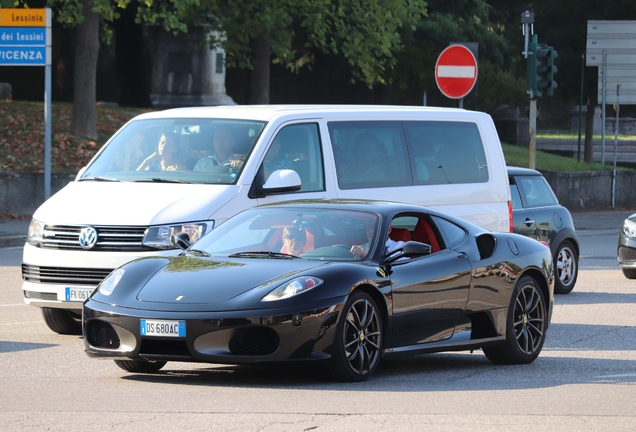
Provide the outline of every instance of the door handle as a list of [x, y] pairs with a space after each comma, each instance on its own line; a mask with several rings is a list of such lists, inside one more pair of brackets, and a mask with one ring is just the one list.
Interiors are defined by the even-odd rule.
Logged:
[[524, 222], [526, 226], [530, 227], [531, 226], [535, 224], [535, 221], [528, 218], [526, 218], [525, 222]]

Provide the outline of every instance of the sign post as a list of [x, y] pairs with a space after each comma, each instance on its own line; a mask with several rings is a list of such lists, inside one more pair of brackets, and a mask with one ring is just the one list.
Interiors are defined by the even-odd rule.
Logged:
[[45, 201], [50, 197], [51, 183], [51, 53], [51, 31], [52, 17], [50, 8], [40, 9], [22, 9], [0, 8], [0, 66], [45, 66], [45, 74], [44, 113], [45, 129], [44, 194]]
[[469, 93], [476, 84], [478, 72], [477, 62], [473, 53], [466, 46], [455, 44], [444, 49], [438, 58], [435, 67], [435, 76], [437, 85], [441, 92], [447, 97], [453, 99], [460, 99], [460, 107], [462, 107], [461, 99]]

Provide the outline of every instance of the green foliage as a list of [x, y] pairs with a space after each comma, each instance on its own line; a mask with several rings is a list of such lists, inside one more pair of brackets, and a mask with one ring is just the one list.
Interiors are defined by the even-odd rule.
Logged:
[[384, 83], [389, 70], [396, 64], [395, 52], [401, 48], [400, 29], [413, 27], [426, 13], [426, 2], [422, 0], [354, 0], [342, 1], [320, 0], [255, 0], [239, 3], [232, 1], [219, 0], [215, 2], [200, 3], [199, 16], [219, 16], [215, 29], [224, 31], [226, 39], [215, 39], [211, 43], [223, 46], [228, 54], [226, 63], [230, 67], [252, 68], [250, 41], [264, 36], [269, 40], [274, 61], [285, 64], [293, 70], [300, 66], [310, 63], [313, 57], [308, 53], [314, 49], [327, 53], [344, 55], [352, 70], [354, 81], [359, 80], [371, 87], [374, 83]]
[[[588, 171], [598, 171], [603, 169], [600, 163], [594, 163], [588, 164], [583, 161], [577, 162], [576, 158], [564, 157], [541, 151], [536, 151], [535, 156], [535, 166], [537, 170], [548, 171], [573, 172]], [[502, 143], [506, 164], [514, 166], [525, 167], [529, 167], [529, 149], [525, 146], [518, 146]], [[604, 169], [608, 169], [607, 163]]]

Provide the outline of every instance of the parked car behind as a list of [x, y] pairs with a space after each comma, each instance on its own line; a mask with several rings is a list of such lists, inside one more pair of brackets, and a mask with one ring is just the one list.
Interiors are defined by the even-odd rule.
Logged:
[[636, 214], [631, 214], [624, 222], [619, 238], [617, 250], [617, 258], [619, 266], [620, 266], [625, 277], [629, 279], [636, 279]]
[[572, 291], [576, 282], [578, 273], [579, 244], [571, 215], [567, 208], [560, 205], [550, 186], [540, 172], [535, 170], [508, 166], [508, 171], [513, 209], [513, 232], [524, 235], [545, 243], [550, 247], [553, 257], [555, 273], [555, 294], [566, 294]]

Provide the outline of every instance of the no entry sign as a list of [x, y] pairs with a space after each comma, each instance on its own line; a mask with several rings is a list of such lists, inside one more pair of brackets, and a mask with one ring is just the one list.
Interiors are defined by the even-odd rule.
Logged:
[[464, 98], [473, 88], [477, 79], [477, 63], [474, 55], [469, 49], [462, 45], [451, 45], [442, 51], [436, 62], [435, 71], [436, 82], [441, 92], [449, 98], [456, 99]]

